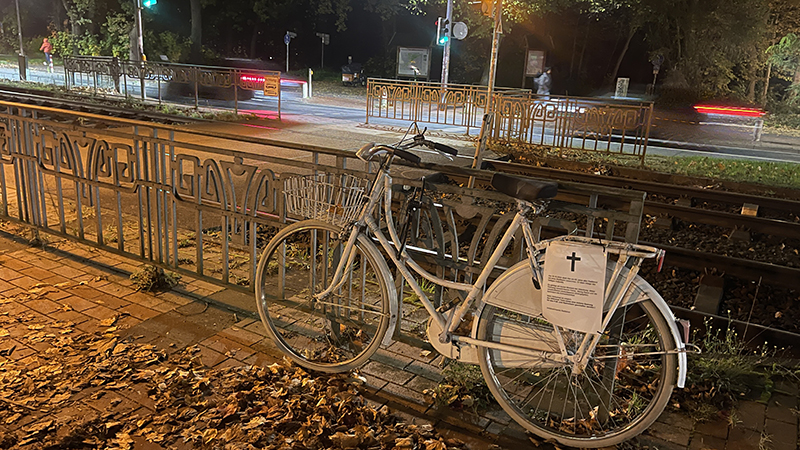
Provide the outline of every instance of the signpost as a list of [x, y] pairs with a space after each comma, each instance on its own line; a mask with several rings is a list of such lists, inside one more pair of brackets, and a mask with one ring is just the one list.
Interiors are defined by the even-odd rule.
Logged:
[[546, 52], [543, 50], [532, 50], [528, 49], [523, 78], [523, 89], [527, 77], [535, 77], [543, 73], [545, 68]]
[[293, 32], [289, 31], [287, 31], [284, 37], [284, 42], [286, 46], [287, 55], [286, 58], [286, 72], [290, 71], [289, 70], [289, 65], [290, 53], [289, 46], [291, 39], [296, 38], [297, 34]]
[[400, 77], [421, 78], [427, 79], [429, 75], [430, 59], [430, 48], [420, 48], [398, 47], [397, 60], [397, 76]]
[[630, 79], [628, 78], [617, 78], [616, 89], [614, 97], [617, 98], [622, 98], [627, 97], [628, 88]]
[[321, 38], [321, 44], [322, 42], [321, 51], [321, 68], [324, 68], [324, 46], [329, 44], [330, 40], [330, 36], [329, 34], [321, 33], [317, 32], [316, 36]]

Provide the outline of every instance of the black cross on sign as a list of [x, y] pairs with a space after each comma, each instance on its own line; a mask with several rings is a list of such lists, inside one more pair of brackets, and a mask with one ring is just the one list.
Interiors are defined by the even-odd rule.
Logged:
[[571, 260], [571, 271], [574, 272], [575, 270], [575, 263], [576, 261], [580, 261], [582, 259], [579, 257], [577, 257], [575, 251], [574, 253], [573, 251], [571, 256], [567, 256], [566, 259]]

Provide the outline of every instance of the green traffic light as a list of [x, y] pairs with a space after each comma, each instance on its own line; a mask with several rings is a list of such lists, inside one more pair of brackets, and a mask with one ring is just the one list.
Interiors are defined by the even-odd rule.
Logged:
[[447, 36], [443, 36], [439, 39], [439, 43], [442, 44], [446, 44], [448, 42], [449, 38]]
[[142, 0], [142, 5], [147, 8], [150, 8], [156, 5], [157, 4], [157, 0]]

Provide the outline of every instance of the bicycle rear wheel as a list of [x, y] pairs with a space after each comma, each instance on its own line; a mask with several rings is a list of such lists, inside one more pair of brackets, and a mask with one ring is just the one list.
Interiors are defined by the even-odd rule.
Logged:
[[266, 329], [278, 347], [300, 365], [308, 369], [327, 372], [344, 372], [360, 366], [378, 349], [390, 323], [390, 275], [385, 262], [376, 248], [364, 235], [359, 236], [354, 249], [355, 255], [352, 265], [345, 268], [345, 283], [324, 299], [316, 300], [314, 295], [325, 290], [331, 283], [348, 238], [339, 228], [323, 222], [311, 220], [299, 222], [284, 229], [271, 240], [261, 256], [256, 277], [256, 297], [259, 314]]
[[[496, 349], [479, 348], [480, 366], [488, 385], [498, 402], [512, 418], [534, 434], [572, 447], [604, 447], [614, 445], [638, 435], [654, 422], [666, 406], [674, 386], [677, 369], [677, 357], [673, 352], [676, 346], [668, 325], [652, 301], [648, 300], [618, 308], [582, 374], [574, 373], [571, 364], [556, 361], [561, 355], [552, 325], [540, 318], [530, 317], [490, 305], [485, 306], [480, 316], [477, 335], [478, 339], [515, 345], [548, 352], [555, 358], [550, 360], [531, 357]], [[569, 353], [577, 349], [583, 338], [583, 333], [561, 330]]]

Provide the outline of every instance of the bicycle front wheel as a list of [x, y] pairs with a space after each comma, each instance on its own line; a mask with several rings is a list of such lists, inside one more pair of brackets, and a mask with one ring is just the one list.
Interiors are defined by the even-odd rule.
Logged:
[[327, 297], [320, 299], [313, 297], [330, 285], [343, 253], [348, 238], [338, 227], [319, 221], [302, 221], [285, 228], [272, 239], [261, 256], [256, 277], [256, 299], [260, 318], [277, 347], [306, 369], [328, 372], [344, 372], [360, 366], [378, 349], [390, 323], [390, 273], [376, 247], [362, 234], [355, 243], [353, 263], [345, 268], [343, 283]]
[[[480, 315], [477, 338], [491, 342], [500, 342], [541, 351], [544, 356], [534, 357], [496, 349], [479, 348], [479, 357], [481, 369], [491, 391], [504, 410], [517, 422], [536, 435], [573, 447], [603, 447], [615, 445], [641, 433], [657, 419], [669, 400], [675, 381], [677, 366], [676, 345], [667, 323], [650, 299], [617, 309], [582, 373], [575, 373], [572, 364], [558, 361], [561, 354], [553, 325], [540, 318], [534, 318], [486, 304]], [[561, 329], [568, 354], [574, 354], [585, 334]]]

